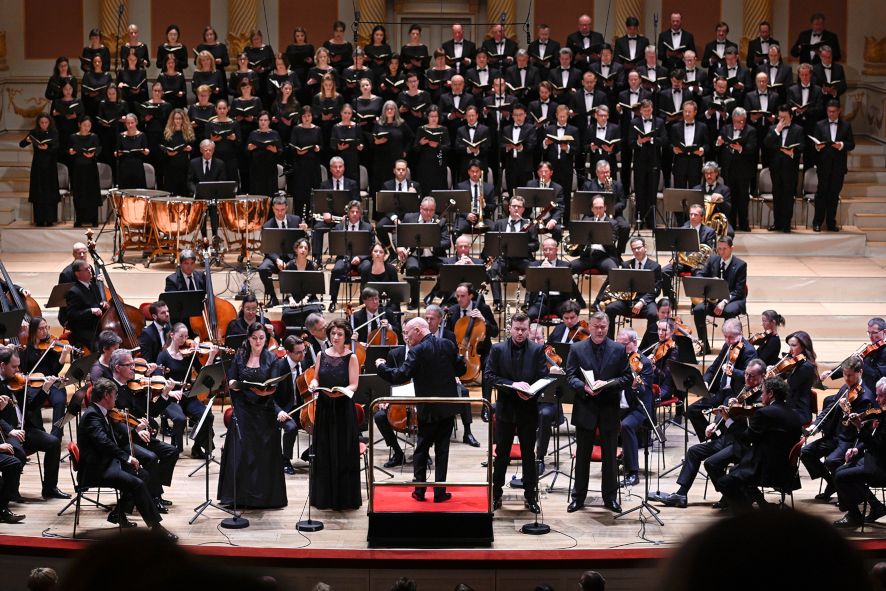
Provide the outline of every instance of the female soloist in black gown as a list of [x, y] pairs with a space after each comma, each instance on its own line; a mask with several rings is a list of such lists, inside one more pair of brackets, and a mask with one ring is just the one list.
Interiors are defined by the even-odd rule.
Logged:
[[[287, 505], [287, 497], [283, 471], [281, 442], [273, 396], [259, 396], [252, 390], [241, 386], [241, 390], [231, 390], [231, 398], [235, 420], [231, 422], [225, 439], [218, 485], [218, 497], [221, 503], [227, 505], [234, 504], [235, 488], [237, 505], [255, 508], [279, 508]], [[241, 349], [236, 355], [230, 367], [229, 380], [262, 382], [272, 377], [276, 356], [265, 349], [261, 352], [259, 367], [246, 367], [250, 346], [248, 338]]]

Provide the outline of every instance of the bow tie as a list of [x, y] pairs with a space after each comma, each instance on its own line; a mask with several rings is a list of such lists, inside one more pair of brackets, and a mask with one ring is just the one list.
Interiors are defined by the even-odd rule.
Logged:
[[590, 91], [585, 91], [585, 95], [588, 96], [594, 96], [594, 93]]
[[694, 123], [686, 123], [685, 126], [686, 128], [690, 127], [694, 127]]
[[769, 94], [766, 92], [761, 92], [757, 93], [762, 97], [762, 96], [766, 96]]
[[834, 126], [838, 125], [838, 122], [837, 121], [828, 122], [830, 123], [830, 125]]
[[481, 72], [487, 72], [487, 68], [480, 68], [476, 70], [478, 73]]
[[468, 129], [471, 130], [476, 130], [476, 126], [468, 126]]
[[606, 130], [606, 128], [604, 127], [599, 127], [598, 125], [597, 129], [598, 131], [602, 131], [605, 132]]
[[809, 90], [810, 88], [810, 86], [802, 86], [801, 84], [801, 89], [804, 90]]
[[822, 67], [826, 70], [830, 70], [831, 68], [831, 66], [824, 66]]
[[548, 42], [539, 42], [539, 46], [542, 47], [546, 47], [547, 43]]
[[682, 90], [680, 89], [673, 89], [673, 94], [681, 94]]
[[558, 124], [557, 129], [564, 129], [567, 127], [565, 126], [561, 126], [559, 125]]
[[462, 45], [463, 43], [464, 42], [458, 41], [453, 41], [454, 45]]
[[643, 122], [646, 123], [652, 123], [652, 119], [644, 119]]
[[453, 98], [461, 98], [462, 95], [460, 94], [452, 94]]
[[526, 71], [528, 69], [524, 67], [520, 67], [520, 68], [517, 69], [522, 72], [522, 71]]
[[635, 40], [638, 38], [635, 36], [627, 36], [627, 39], [631, 40]]

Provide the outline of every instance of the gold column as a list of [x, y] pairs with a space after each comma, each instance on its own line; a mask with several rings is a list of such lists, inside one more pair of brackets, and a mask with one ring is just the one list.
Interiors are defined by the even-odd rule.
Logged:
[[[516, 8], [516, 0], [488, 0], [487, 5], [487, 22], [492, 23], [500, 23], [502, 13], [505, 13], [505, 19], [506, 23], [511, 23], [517, 21]], [[505, 24], [505, 37], [512, 39], [516, 39], [515, 27], [511, 24]], [[479, 45], [482, 41], [482, 39], [476, 41]], [[485, 39], [486, 34], [482, 35]]]
[[[121, 2], [117, 0], [101, 0], [100, 11], [100, 27], [102, 34], [102, 42], [109, 50], [112, 62], [114, 62], [117, 52], [116, 39], [118, 22], [120, 26], [120, 45], [125, 44], [128, 38], [127, 29], [130, 24], [128, 14], [128, 0], [124, 0]], [[119, 16], [118, 7], [122, 4], [124, 10], [122, 16]], [[113, 67], [113, 63], [108, 66]]]
[[7, 61], [6, 31], [2, 30], [0, 33], [0, 71], [9, 69]]
[[[256, 29], [256, 0], [230, 0], [228, 7], [228, 33], [227, 42], [229, 50], [231, 65], [236, 66], [236, 57], [250, 42], [249, 35], [251, 30]], [[271, 33], [264, 31], [266, 38]]]
[[365, 46], [371, 42], [370, 35], [372, 29], [375, 25], [366, 24], [369, 22], [382, 22], [386, 21], [387, 9], [385, 0], [359, 0], [358, 5], [361, 18], [361, 23], [358, 30], [358, 42], [361, 46]]
[[[633, 16], [640, 20], [641, 24], [640, 31], [644, 30], [642, 18], [645, 13], [645, 0], [621, 0], [615, 3], [615, 23], [613, 39], [607, 41], [614, 44], [614, 39], [626, 35], [625, 21], [628, 17]], [[647, 37], [655, 37], [654, 32], [650, 34], [651, 29], [646, 26]], [[637, 52], [640, 53], [640, 47]]]
[[[739, 44], [741, 54], [746, 56], [749, 40], [756, 36], [758, 32], [759, 23], [765, 20], [771, 22], [772, 18], [772, 4], [771, 0], [743, 0], [743, 35]], [[783, 53], [785, 52], [783, 47], [782, 49]]]

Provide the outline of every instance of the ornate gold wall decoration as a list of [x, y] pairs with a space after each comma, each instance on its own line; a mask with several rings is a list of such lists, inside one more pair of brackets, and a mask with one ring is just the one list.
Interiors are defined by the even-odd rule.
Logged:
[[[125, 44], [128, 39], [127, 28], [130, 23], [128, 16], [128, 0], [101, 0], [100, 11], [100, 27], [102, 34], [102, 42], [109, 50], [113, 62], [117, 52], [116, 38], [119, 23], [120, 43], [121, 45]], [[121, 17], [119, 14], [119, 7], [121, 3], [124, 9]], [[146, 41], [139, 36], [143, 43]]]
[[615, 3], [615, 19], [613, 37], [607, 41], [614, 43], [615, 39], [626, 34], [625, 21], [628, 17], [633, 16], [641, 20], [641, 30], [650, 31], [651, 27], [643, 27], [642, 17], [645, 13], [645, 0], [623, 0]]
[[[228, 7], [228, 34], [227, 41], [232, 69], [236, 69], [236, 57], [250, 42], [249, 35], [250, 31], [256, 28], [256, 0], [230, 0]], [[263, 33], [268, 36], [268, 31]]]
[[[516, 8], [516, 0], [487, 0], [487, 22], [494, 23], [500, 22], [502, 13], [504, 13], [506, 23], [511, 23], [517, 21]], [[514, 27], [510, 24], [505, 24], [505, 37], [512, 39], [516, 39]], [[477, 40], [478, 47], [483, 40]], [[484, 39], [489, 34], [487, 30]]]
[[742, 36], [739, 42], [740, 55], [747, 55], [748, 44], [750, 39], [757, 37], [759, 29], [759, 23], [763, 21], [772, 21], [772, 11], [771, 0], [743, 0], [743, 25]]
[[42, 112], [44, 112], [50, 103], [50, 101], [43, 97], [29, 97], [24, 102], [26, 106], [21, 106], [15, 103], [15, 98], [22, 93], [22, 89], [7, 87], [6, 90], [10, 106], [14, 112], [22, 118], [33, 119]]
[[864, 75], [882, 76], [886, 75], [886, 38], [878, 39], [871, 37], [865, 36], [864, 53], [864, 63], [862, 73]]
[[[386, 0], [359, 0], [358, 5], [361, 18], [361, 23], [358, 30], [358, 45], [365, 46], [371, 42], [370, 36], [372, 28], [376, 25], [367, 24], [373, 22], [382, 22], [386, 21], [387, 11]], [[395, 14], [397, 10], [395, 7]]]
[[9, 69], [9, 67], [6, 59], [7, 57], [6, 31], [0, 31], [0, 71]]

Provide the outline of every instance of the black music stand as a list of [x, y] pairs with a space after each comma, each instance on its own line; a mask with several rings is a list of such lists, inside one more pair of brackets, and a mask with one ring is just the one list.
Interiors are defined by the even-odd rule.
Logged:
[[678, 361], [692, 365], [696, 365], [698, 362], [695, 353], [693, 341], [690, 338], [675, 332], [672, 338], [673, 338], [677, 345], [678, 357]]
[[[614, 245], [615, 237], [612, 223], [608, 221], [576, 220], [569, 221], [570, 239], [570, 243], [576, 245], [586, 245], [597, 244], [607, 247]], [[588, 278], [588, 288], [587, 301], [594, 301], [591, 297], [592, 285], [590, 278]]]
[[697, 204], [704, 205], [704, 192], [699, 189], [684, 189], [666, 188], [663, 192], [663, 208], [669, 220], [676, 214], [680, 214], [683, 216], [688, 216], [690, 206]]
[[61, 283], [53, 287], [45, 307], [50, 308], [57, 307], [61, 308], [66, 307], [66, 294], [75, 283]]
[[347, 190], [319, 189], [314, 189], [312, 193], [312, 212], [327, 212], [335, 216], [337, 211], [342, 215], [346, 215], [347, 204], [354, 199], [353, 194]]
[[[390, 346], [386, 345], [373, 345], [366, 348], [366, 359], [364, 363], [364, 368], [375, 369], [377, 359], [382, 359], [387, 360], [387, 356], [390, 351], [401, 345]], [[387, 396], [391, 388], [386, 388], [384, 396]], [[383, 382], [387, 385], [390, 385], [386, 382]]]
[[403, 280], [396, 282], [367, 282], [365, 287], [370, 287], [376, 289], [379, 293], [382, 301], [387, 300], [389, 303], [386, 307], [390, 308], [390, 303], [397, 303], [396, 306], [392, 311], [396, 314], [400, 314], [400, 309], [399, 304], [409, 298], [409, 284]]
[[397, 245], [404, 248], [415, 248], [420, 250], [426, 248], [437, 249], [440, 245], [442, 227], [437, 223], [400, 223], [397, 228]]
[[[529, 230], [519, 232], [486, 232], [482, 256], [487, 259], [492, 258], [497, 260], [510, 258], [527, 259], [531, 257], [529, 250]], [[502, 294], [502, 298], [505, 304], [508, 300], [508, 273], [504, 272], [497, 280], [505, 284]], [[504, 326], [505, 322], [500, 322], [500, 326]], [[502, 313], [507, 308], [503, 306]]]
[[[682, 279], [683, 289], [687, 296], [691, 298], [703, 298], [705, 303], [709, 301], [715, 301], [728, 300], [730, 295], [728, 284], [725, 279], [705, 277], [686, 277]], [[707, 341], [709, 344], [713, 339], [713, 329], [715, 325], [711, 325], [711, 334]]]
[[224, 347], [227, 348], [236, 350], [240, 348], [243, 343], [246, 339], [246, 334], [237, 334], [235, 335], [226, 335], [224, 342]]
[[[350, 268], [350, 260], [354, 257], [364, 257], [369, 256], [371, 249], [371, 232], [363, 230], [353, 231], [347, 230], [347, 223], [344, 230], [333, 230], [329, 231], [328, 236], [329, 245], [328, 250], [330, 255], [338, 257], [342, 256], [346, 258], [348, 262], [348, 268]], [[348, 280], [348, 302], [352, 297], [351, 289], [353, 284]]]
[[450, 207], [454, 208], [456, 213], [466, 213], [472, 211], [472, 197], [469, 189], [455, 189], [453, 190], [435, 190], [431, 191], [430, 196], [434, 198], [436, 203], [436, 214], [441, 215], [443, 211]]
[[200, 200], [215, 201], [226, 199], [234, 199], [237, 185], [237, 181], [201, 181], [196, 186], [195, 198]]
[[[553, 403], [557, 405], [552, 427], [554, 450], [554, 457], [552, 468], [538, 477], [538, 487], [541, 488], [541, 481], [552, 475], [551, 483], [547, 488], [547, 492], [552, 492], [558, 477], [562, 475], [571, 481], [572, 475], [560, 469], [560, 451], [565, 448], [569, 448], [569, 457], [572, 457], [572, 440], [567, 432], [567, 444], [560, 446], [560, 431], [559, 427], [562, 414], [562, 404], [574, 404], [575, 398], [574, 391], [569, 386], [565, 375], [558, 377], [557, 388], [548, 387], [543, 390], [538, 399], [539, 402]], [[564, 370], [571, 344], [565, 343], [553, 343], [555, 350], [563, 360], [563, 366]], [[544, 462], [544, 457], [536, 459]]]
[[203, 304], [206, 297], [206, 291], [188, 290], [183, 291], [173, 291], [161, 293], [158, 299], [162, 300], [168, 306], [171, 322], [183, 321], [193, 316], [201, 316], [203, 312]]
[[22, 327], [23, 320], [27, 311], [23, 309], [18, 309], [5, 312], [0, 312], [0, 339], [8, 339], [17, 337]]
[[296, 270], [284, 270], [279, 272], [279, 281], [281, 294], [291, 294], [296, 293], [301, 295], [310, 294], [321, 296], [327, 293], [325, 275], [324, 271]]
[[82, 356], [70, 365], [66, 376], [77, 382], [83, 382], [90, 374], [91, 368], [99, 358], [100, 353], [94, 353], [87, 356]]
[[604, 197], [605, 212], [614, 218], [614, 208], [616, 197], [614, 193], [602, 191], [576, 191], [572, 193], [570, 211], [572, 219], [580, 220], [585, 215], [592, 215], [592, 208], [593, 200], [598, 197]]
[[418, 212], [421, 197], [418, 193], [406, 191], [377, 191], [376, 198], [375, 211], [387, 214], [395, 214], [402, 221], [404, 214]]
[[[575, 287], [572, 275], [572, 271], [570, 267], [543, 267], [539, 266], [533, 267], [531, 266], [526, 269], [525, 282], [527, 293], [536, 292], [540, 292], [539, 309], [540, 316], [544, 305], [544, 301], [553, 290], [564, 294], [571, 294]], [[540, 322], [540, 317], [533, 320], [536, 322]]]
[[440, 266], [439, 281], [439, 288], [441, 292], [451, 294], [462, 283], [469, 283], [477, 289], [481, 284], [490, 282], [487, 272], [486, 267], [482, 265], [475, 265], [445, 264]]
[[627, 269], [615, 268], [610, 270], [608, 277], [610, 291], [615, 292], [655, 293], [655, 275], [653, 270], [649, 269]]
[[295, 243], [300, 239], [306, 237], [306, 232], [298, 228], [262, 228], [261, 237], [262, 250], [267, 253], [276, 253], [282, 256], [293, 252]]
[[[700, 248], [698, 232], [691, 228], [654, 228], [654, 236], [657, 261], [660, 253], [671, 251], [671, 261], [677, 261], [678, 252], [697, 252]], [[672, 313], [676, 316], [679, 303], [679, 297], [678, 288], [679, 276], [675, 268], [672, 278], [671, 290], [674, 295], [675, 300]]]
[[550, 187], [543, 188], [539, 187], [518, 187], [513, 189], [513, 195], [523, 197], [526, 211], [530, 211], [535, 208], [542, 208], [549, 207], [551, 202], [555, 201], [556, 193], [554, 189]]

